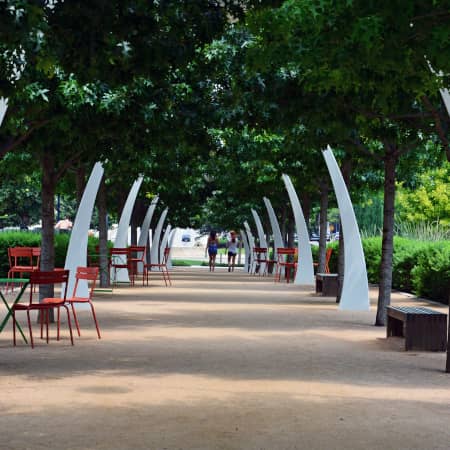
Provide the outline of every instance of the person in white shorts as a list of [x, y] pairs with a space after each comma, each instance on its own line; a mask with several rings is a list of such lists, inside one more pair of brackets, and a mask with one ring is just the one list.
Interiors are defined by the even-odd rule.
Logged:
[[230, 237], [227, 242], [228, 254], [228, 272], [234, 271], [236, 255], [238, 250], [238, 240], [235, 231], [230, 231]]

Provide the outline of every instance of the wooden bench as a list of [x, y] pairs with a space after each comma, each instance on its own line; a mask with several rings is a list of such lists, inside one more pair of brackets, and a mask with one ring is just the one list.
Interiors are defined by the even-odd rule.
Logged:
[[445, 351], [447, 346], [447, 315], [425, 307], [391, 306], [387, 306], [387, 337], [394, 336], [401, 336], [405, 338], [405, 350]]
[[321, 293], [322, 296], [332, 296], [336, 297], [338, 294], [338, 274], [324, 273], [316, 273], [316, 293]]

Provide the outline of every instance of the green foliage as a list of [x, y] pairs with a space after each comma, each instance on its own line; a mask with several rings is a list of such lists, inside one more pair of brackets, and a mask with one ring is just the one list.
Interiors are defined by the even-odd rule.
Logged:
[[[394, 240], [393, 273], [392, 288], [413, 293], [420, 296], [446, 303], [450, 290], [450, 242], [446, 241], [436, 242], [427, 242], [395, 237]], [[379, 283], [379, 272], [381, 257], [381, 237], [362, 239], [365, 256], [369, 282], [375, 284]]]
[[[6, 276], [9, 269], [8, 252], [9, 247], [41, 247], [41, 234], [30, 232], [9, 231], [0, 233], [0, 272], [1, 276]], [[55, 267], [64, 267], [70, 236], [70, 234], [64, 233], [59, 234], [55, 234]], [[95, 246], [98, 245], [98, 239], [90, 236], [88, 239], [88, 254], [94, 254], [96, 251]]]
[[418, 295], [440, 301], [445, 303], [449, 300], [450, 286], [450, 242], [438, 242], [430, 244], [417, 253], [417, 260], [415, 266], [411, 270], [413, 285], [414, 289]]
[[427, 222], [421, 222], [413, 223], [406, 221], [397, 221], [395, 225], [395, 231], [396, 235], [415, 240], [428, 242], [433, 241], [437, 241], [450, 240], [450, 226], [444, 226], [439, 222], [435, 222], [431, 223]]
[[439, 223], [450, 230], [450, 164], [447, 164], [440, 168], [434, 169], [420, 175], [418, 185], [413, 189], [409, 189], [399, 186], [397, 198], [398, 212], [400, 219], [411, 222], [432, 222]]
[[363, 248], [365, 256], [367, 273], [369, 283], [378, 283], [380, 274], [381, 252], [381, 237], [370, 237], [362, 240]]
[[366, 199], [354, 205], [355, 216], [356, 216], [358, 225], [362, 234], [364, 233], [369, 234], [375, 232], [373, 231], [382, 229], [383, 223], [383, 200], [381, 194], [370, 196], [366, 194]]
[[41, 236], [37, 233], [13, 231], [9, 231], [0, 233], [0, 275], [6, 277], [9, 269], [8, 252], [8, 248], [13, 247], [19, 246], [34, 247], [40, 247], [41, 243]]
[[393, 266], [392, 283], [395, 288], [405, 292], [414, 292], [415, 290], [411, 275], [413, 269], [416, 265], [418, 260], [418, 256], [429, 244], [427, 243], [395, 236], [394, 243]]

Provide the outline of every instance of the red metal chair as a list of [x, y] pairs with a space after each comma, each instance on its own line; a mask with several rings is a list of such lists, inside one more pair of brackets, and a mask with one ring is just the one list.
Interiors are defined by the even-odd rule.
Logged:
[[[254, 247], [253, 252], [254, 252], [253, 263], [252, 273], [254, 274], [258, 273], [258, 274], [263, 276], [267, 274], [268, 265], [270, 261], [267, 256], [268, 249], [263, 247]], [[264, 267], [262, 272], [261, 267]]]
[[143, 267], [145, 263], [146, 250], [146, 246], [133, 246], [133, 245], [128, 248], [129, 253], [128, 257], [129, 273], [130, 280], [132, 285], [134, 285], [134, 282], [139, 270], [139, 266]]
[[[9, 247], [8, 250], [8, 258], [10, 267], [8, 273], [8, 278], [15, 278], [15, 274], [19, 274], [18, 278], [24, 278], [23, 274], [28, 274], [38, 269], [39, 265], [34, 265], [33, 251], [32, 247]], [[6, 291], [13, 286], [13, 283], [7, 283]]]
[[[169, 257], [170, 252], [170, 248], [166, 247], [164, 250], [162, 261], [161, 263], [144, 263], [143, 286], [145, 279], [148, 287], [149, 271], [155, 274], [162, 274], [166, 286], [171, 285], [171, 281], [169, 273], [167, 266], [167, 262]], [[157, 271], [152, 271], [153, 268], [157, 269]]]
[[284, 269], [286, 281], [288, 284], [289, 282], [292, 270], [295, 274], [297, 264], [295, 261], [296, 248], [277, 248], [277, 256], [278, 254], [277, 263], [277, 269], [276, 274], [273, 281], [280, 281], [282, 272]]
[[[75, 322], [78, 334], [80, 337], [80, 329], [75, 307], [74, 304], [84, 304], [88, 303], [90, 305], [91, 309], [97, 332], [99, 340], [101, 337], [97, 320], [94, 308], [92, 301], [93, 294], [99, 272], [99, 267], [77, 267], [77, 271], [75, 277], [75, 283], [72, 295], [72, 297], [66, 299], [66, 302], [70, 304], [71, 306]], [[80, 280], [85, 280], [91, 283], [89, 288], [88, 297], [83, 297], [77, 296], [77, 292]]]
[[[41, 331], [41, 339], [42, 335], [44, 318], [46, 323], [46, 340], [48, 344], [49, 311], [57, 307], [57, 341], [60, 337], [60, 307], [66, 308], [69, 329], [70, 333], [71, 344], [74, 345], [70, 316], [69, 310], [66, 303], [67, 287], [69, 275], [69, 271], [60, 269], [53, 271], [35, 271], [30, 273], [30, 294], [28, 303], [17, 303], [12, 307], [13, 321], [13, 337], [14, 347], [16, 344], [16, 319], [15, 317], [16, 311], [26, 311], [27, 315], [31, 346], [34, 348], [30, 311], [36, 310], [40, 313]], [[40, 304], [33, 301], [34, 288], [44, 285], [50, 285], [61, 284], [63, 290], [63, 294], [62, 298], [44, 298]]]
[[[325, 273], [330, 273], [329, 263], [333, 249], [332, 247], [328, 247], [326, 251], [325, 271]], [[317, 263], [319, 262], [314, 262], [313, 265], [317, 268], [319, 264]]]
[[110, 266], [109, 271], [112, 272], [111, 281], [112, 284], [116, 284], [117, 280], [117, 271], [122, 269], [126, 269], [130, 273], [128, 260], [129, 258], [129, 248], [110, 248], [110, 257], [109, 264]]

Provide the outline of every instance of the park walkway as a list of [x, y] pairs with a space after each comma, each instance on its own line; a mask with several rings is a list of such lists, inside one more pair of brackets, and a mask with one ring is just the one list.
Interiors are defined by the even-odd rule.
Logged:
[[[214, 274], [202, 269], [178, 269], [173, 274], [173, 288], [165, 288], [158, 278], [148, 287], [118, 288], [112, 293], [99, 293], [95, 300], [103, 338], [98, 340], [88, 312], [81, 312], [82, 334], [71, 348], [64, 326], [62, 342], [53, 341], [48, 345], [38, 340], [34, 351], [22, 344], [14, 350], [9, 329], [0, 335], [0, 449], [109, 449], [185, 449], [263, 449], [267, 450], [304, 449], [449, 449], [450, 438], [450, 376], [444, 373], [445, 353], [403, 352], [401, 339], [385, 340], [385, 328], [374, 327], [375, 308], [366, 313], [338, 312], [333, 298], [316, 297], [311, 290], [237, 272], [231, 273], [218, 269]], [[412, 299], [396, 294], [394, 302], [408, 304]], [[372, 290], [372, 303], [376, 302], [376, 292]]]

